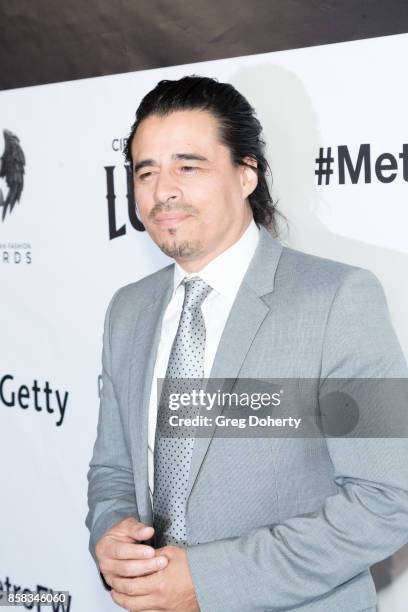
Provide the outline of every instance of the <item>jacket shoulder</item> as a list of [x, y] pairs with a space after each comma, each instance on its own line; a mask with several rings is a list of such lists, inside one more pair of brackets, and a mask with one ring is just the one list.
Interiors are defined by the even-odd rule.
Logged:
[[354, 279], [354, 278], [379, 283], [378, 279], [373, 272], [367, 269], [335, 260], [311, 254], [288, 247], [283, 246], [282, 253], [277, 272], [279, 278], [286, 281], [291, 277], [298, 287], [306, 285], [311, 288], [330, 289], [336, 288], [349, 278]]

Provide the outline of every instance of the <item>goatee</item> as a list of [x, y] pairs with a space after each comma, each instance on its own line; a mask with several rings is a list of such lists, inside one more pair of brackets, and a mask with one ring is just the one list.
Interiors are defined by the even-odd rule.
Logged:
[[187, 240], [179, 242], [164, 242], [158, 244], [159, 248], [168, 256], [174, 259], [183, 259], [190, 258], [200, 253], [202, 249], [201, 241], [190, 241]]

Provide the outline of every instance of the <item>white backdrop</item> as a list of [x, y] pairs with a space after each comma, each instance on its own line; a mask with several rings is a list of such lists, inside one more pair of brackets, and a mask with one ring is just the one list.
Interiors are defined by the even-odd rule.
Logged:
[[[408, 90], [403, 65], [408, 53], [408, 34], [359, 41], [12, 90], [0, 93], [0, 130], [8, 129], [19, 137], [26, 159], [25, 184], [21, 200], [0, 224], [1, 324], [0, 378], [3, 382], [0, 409], [2, 482], [0, 568], [0, 582], [34, 590], [39, 586], [70, 591], [70, 610], [96, 612], [118, 609], [103, 588], [88, 550], [88, 533], [85, 527], [87, 473], [96, 431], [103, 317], [109, 298], [117, 288], [169, 263], [145, 234], [132, 228], [127, 214], [126, 179], [122, 152], [114, 150], [127, 135], [140, 99], [162, 78], [175, 78], [194, 73], [232, 82], [253, 104], [263, 125], [274, 179], [273, 193], [291, 228], [281, 236], [285, 244], [312, 253], [368, 268], [378, 275], [386, 291], [392, 318], [406, 356], [408, 352], [408, 274], [407, 201], [408, 161], [399, 156], [408, 140], [407, 120]], [[408, 554], [402, 550], [383, 566], [392, 583], [379, 592], [380, 612], [406, 612], [408, 599]], [[369, 160], [366, 152], [357, 182], [353, 184], [345, 162], [345, 184], [339, 183], [338, 146], [355, 166], [361, 145], [370, 144], [370, 182], [364, 182]], [[114, 165], [116, 227], [126, 226], [126, 234], [109, 239], [106, 169]], [[321, 148], [331, 147], [333, 159], [330, 184], [318, 185], [315, 160]], [[379, 181], [375, 168], [379, 155], [391, 154], [383, 164], [397, 165], [392, 182]], [[376, 168], [382, 180], [393, 171], [381, 169], [381, 158]], [[0, 178], [4, 197], [8, 186]]]

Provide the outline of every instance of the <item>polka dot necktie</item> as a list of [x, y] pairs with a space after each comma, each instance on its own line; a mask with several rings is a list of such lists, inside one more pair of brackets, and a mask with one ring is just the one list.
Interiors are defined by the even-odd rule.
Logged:
[[[156, 548], [169, 544], [185, 546], [186, 540], [185, 510], [188, 479], [195, 436], [184, 434], [183, 428], [169, 428], [169, 417], [168, 398], [170, 393], [186, 393], [191, 388], [197, 388], [197, 383], [204, 377], [204, 362], [206, 331], [201, 305], [212, 289], [205, 281], [198, 277], [183, 280], [185, 292], [183, 305], [178, 328], [171, 350], [158, 409], [154, 454], [154, 478], [153, 507]], [[175, 412], [170, 412], [180, 417], [193, 417], [198, 414], [199, 406], [182, 406]]]

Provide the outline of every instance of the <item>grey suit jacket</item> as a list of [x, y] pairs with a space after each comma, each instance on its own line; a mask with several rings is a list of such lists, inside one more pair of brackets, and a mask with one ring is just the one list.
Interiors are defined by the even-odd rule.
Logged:
[[[345, 437], [273, 438], [228, 438], [217, 436], [195, 439], [189, 482], [186, 515], [188, 560], [201, 612], [241, 612], [299, 610], [311, 612], [374, 610], [376, 595], [369, 567], [397, 550], [408, 541], [408, 446], [405, 438], [349, 438]], [[333, 378], [408, 378], [408, 369], [390, 321], [382, 286], [370, 271], [284, 248], [261, 227], [260, 242], [241, 285], [224, 330], [210, 376], [221, 378], [308, 378], [324, 381]], [[107, 529], [129, 515], [152, 525], [152, 511], [148, 489], [147, 442], [149, 397], [162, 317], [172, 293], [173, 264], [116, 291], [106, 312], [103, 342], [103, 384], [96, 440], [88, 474], [89, 484], [87, 526], [90, 531], [90, 551], [96, 562], [95, 545]], [[359, 407], [370, 418], [371, 404]]]

